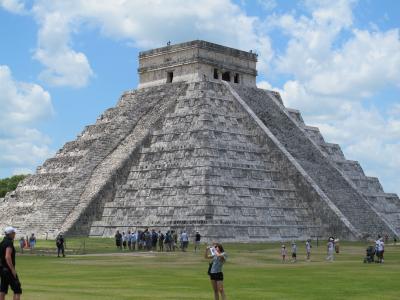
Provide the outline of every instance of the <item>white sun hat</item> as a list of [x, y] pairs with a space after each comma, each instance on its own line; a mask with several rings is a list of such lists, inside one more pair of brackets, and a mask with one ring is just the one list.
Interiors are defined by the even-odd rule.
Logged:
[[10, 226], [8, 227], [6, 227], [4, 231], [5, 235], [6, 234], [16, 233], [16, 229], [14, 227]]

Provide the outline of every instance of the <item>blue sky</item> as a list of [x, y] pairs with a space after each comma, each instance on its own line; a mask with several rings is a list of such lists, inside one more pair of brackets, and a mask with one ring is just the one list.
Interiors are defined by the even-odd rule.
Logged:
[[74, 139], [86, 125], [92, 124], [105, 109], [114, 106], [123, 91], [137, 88], [138, 51], [165, 45], [168, 40], [175, 43], [196, 39], [201, 39], [245, 50], [253, 49], [259, 53], [258, 76], [259, 87], [277, 90], [288, 107], [300, 109], [307, 124], [320, 127], [326, 141], [340, 144], [347, 158], [360, 161], [367, 175], [379, 177], [386, 191], [400, 193], [400, 78], [400, 1], [344, 0], [332, 1], [316, 0], [294, 1], [260, 0], [216, 0], [114, 1], [0, 0], [0, 161], [0, 177], [33, 171], [67, 142]]

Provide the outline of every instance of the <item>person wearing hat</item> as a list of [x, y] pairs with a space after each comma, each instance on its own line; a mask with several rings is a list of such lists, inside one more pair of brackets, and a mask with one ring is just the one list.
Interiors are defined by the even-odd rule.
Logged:
[[15, 267], [16, 264], [15, 259], [15, 249], [13, 243], [15, 238], [16, 232], [15, 228], [11, 227], [7, 227], [4, 232], [5, 236], [3, 240], [0, 244], [0, 255], [1, 271], [0, 300], [4, 300], [10, 286], [14, 293], [13, 300], [19, 300], [22, 293], [21, 284], [17, 275]]

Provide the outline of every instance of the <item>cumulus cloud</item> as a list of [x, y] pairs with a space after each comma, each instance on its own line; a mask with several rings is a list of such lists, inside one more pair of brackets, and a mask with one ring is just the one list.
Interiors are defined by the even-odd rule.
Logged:
[[271, 90], [273, 89], [271, 84], [267, 81], [264, 80], [262, 81], [257, 82], [257, 87], [262, 89]]
[[276, 71], [289, 74], [294, 78], [284, 83], [280, 91], [286, 106], [300, 109], [307, 123], [319, 127], [327, 141], [340, 143], [348, 159], [360, 160], [367, 174], [378, 176], [388, 190], [399, 192], [400, 180], [398, 176], [393, 176], [400, 167], [400, 162], [398, 158], [400, 131], [400, 115], [396, 113], [399, 107], [396, 103], [388, 113], [377, 109], [381, 105], [379, 99], [375, 98], [377, 92], [389, 87], [399, 88], [400, 84], [400, 52], [399, 29], [366, 31], [354, 28], [352, 12], [354, 1], [312, 1], [305, 2], [310, 12], [309, 16], [292, 14], [276, 15], [269, 24], [282, 30], [289, 38], [287, 48], [278, 55]]
[[105, 36], [115, 40], [124, 41], [143, 49], [165, 45], [167, 41], [180, 42], [199, 38], [247, 50], [253, 49], [259, 53], [261, 58], [260, 64], [262, 68], [267, 68], [273, 53], [269, 39], [262, 31], [262, 27], [258, 18], [247, 16], [240, 7], [227, 0], [216, 1], [208, 0], [199, 1], [195, 0], [182, 1], [176, 0], [160, 1], [156, 0], [142, 1], [96, 1], [92, 0], [84, 1], [73, 0], [69, 1], [38, 0], [32, 8], [32, 12], [40, 26], [38, 37], [38, 45], [34, 57], [42, 63], [46, 68], [41, 75], [42, 79], [53, 85], [78, 87], [85, 86], [93, 75], [93, 71], [85, 54], [74, 49], [71, 42], [72, 36], [78, 34], [82, 28], [97, 29]]
[[277, 3], [276, 0], [257, 0], [258, 3], [264, 10], [269, 11], [270, 11], [277, 7]]
[[43, 11], [44, 8], [36, 6], [33, 9], [37, 16], [40, 27], [38, 34], [38, 46], [33, 56], [47, 68], [40, 74], [40, 78], [51, 85], [58, 86], [82, 87], [86, 85], [93, 73], [88, 60], [84, 53], [75, 51], [71, 47], [71, 32], [73, 29], [73, 21], [67, 12], [65, 15], [62, 11]]
[[23, 1], [15, 0], [0, 0], [0, 7], [3, 7], [4, 9], [13, 13], [19, 14], [23, 14], [26, 13], [25, 8], [24, 2]]
[[49, 149], [50, 139], [32, 126], [43, 120], [49, 118], [53, 115], [53, 110], [50, 94], [40, 86], [32, 83], [19, 82], [14, 79], [8, 66], [0, 65], [0, 105], [2, 108], [0, 111], [0, 165], [5, 168], [15, 169], [21, 170], [21, 168], [31, 170], [36, 165], [41, 162], [53, 152]]

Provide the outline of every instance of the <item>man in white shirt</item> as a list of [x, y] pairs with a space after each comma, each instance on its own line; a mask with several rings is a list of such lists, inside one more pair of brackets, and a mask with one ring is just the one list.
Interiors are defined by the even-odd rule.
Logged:
[[187, 247], [188, 247], [189, 239], [187, 234], [184, 230], [181, 234], [181, 238], [180, 239], [182, 243], [182, 251], [186, 251]]
[[383, 263], [384, 259], [383, 260], [384, 247], [384, 243], [383, 238], [379, 237], [378, 238], [375, 243], [376, 254], [378, 259], [377, 263]]
[[333, 261], [334, 259], [334, 240], [333, 238], [329, 238], [327, 245], [327, 256], [326, 260], [329, 261]]

